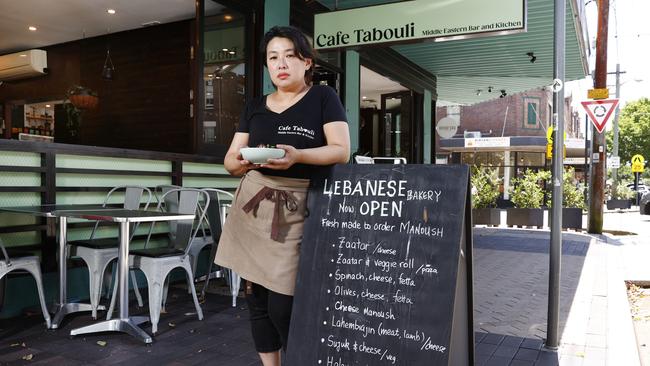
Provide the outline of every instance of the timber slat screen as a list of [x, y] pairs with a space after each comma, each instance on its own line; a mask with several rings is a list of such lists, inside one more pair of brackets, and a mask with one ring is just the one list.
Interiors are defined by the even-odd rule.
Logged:
[[[101, 204], [110, 188], [119, 185], [143, 185], [153, 190], [155, 186], [171, 184], [198, 188], [211, 187], [234, 191], [237, 183], [223, 168], [222, 159], [204, 156], [58, 144], [0, 140], [0, 207], [52, 204]], [[9, 249], [36, 252], [41, 255], [44, 271], [54, 271], [56, 267], [56, 228], [54, 219], [39, 218], [0, 212], [0, 237]], [[72, 222], [69, 226], [69, 240], [88, 237], [92, 223], [83, 222]], [[117, 235], [115, 231], [103, 233], [108, 236]]]

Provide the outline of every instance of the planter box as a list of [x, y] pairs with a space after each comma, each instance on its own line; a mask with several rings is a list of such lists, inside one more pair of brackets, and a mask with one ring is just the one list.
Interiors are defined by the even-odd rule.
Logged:
[[631, 207], [631, 201], [628, 199], [613, 199], [607, 201], [606, 204], [607, 209], [613, 210], [614, 209], [630, 209]]
[[582, 209], [578, 208], [562, 208], [562, 229], [569, 229], [582, 230]]
[[477, 225], [500, 226], [500, 209], [496, 208], [478, 208], [476, 209], [472, 209], [472, 224]]
[[540, 208], [507, 208], [507, 225], [510, 226], [530, 227], [534, 226], [538, 228], [542, 228], [544, 221], [544, 210]]

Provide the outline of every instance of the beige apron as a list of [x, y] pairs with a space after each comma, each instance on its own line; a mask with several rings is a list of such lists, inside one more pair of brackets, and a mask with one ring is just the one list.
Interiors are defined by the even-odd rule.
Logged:
[[293, 296], [295, 284], [306, 209], [306, 200], [309, 180], [264, 175], [251, 169], [241, 180], [225, 223], [216, 254], [215, 264], [231, 269], [245, 279], [261, 285], [275, 292]]

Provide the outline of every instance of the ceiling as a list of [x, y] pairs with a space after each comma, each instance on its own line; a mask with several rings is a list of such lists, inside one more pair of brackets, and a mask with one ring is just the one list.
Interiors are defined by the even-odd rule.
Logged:
[[[0, 37], [0, 54], [15, 52], [35, 48], [137, 28], [152, 22], [167, 23], [195, 17], [195, 0], [158, 0], [154, 1], [130, 0], [44, 0], [31, 1], [11, 0], [0, 0], [0, 35], [12, 35], [8, 37]], [[206, 1], [206, 11], [222, 7], [211, 1]], [[108, 8], [117, 11], [114, 15], [108, 14]], [[29, 31], [28, 26], [35, 26], [37, 31]]]
[[[501, 89], [511, 94], [550, 85], [553, 78], [553, 0], [528, 0], [528, 16], [527, 32], [513, 35], [497, 36], [442, 42], [426, 42], [392, 46], [394, 50], [437, 77], [439, 105], [452, 103], [471, 104], [499, 97]], [[0, 34], [12, 36], [0, 38], [0, 54], [35, 48], [142, 27], [146, 23], [155, 22], [166, 23], [195, 17], [195, 0], [56, 0], [21, 1], [17, 0], [0, 0]], [[586, 54], [589, 48], [585, 46], [587, 37], [583, 21], [584, 5], [578, 0], [567, 0], [566, 80], [582, 79], [587, 73]], [[318, 0], [331, 9], [341, 9], [395, 2], [390, 0]], [[222, 7], [213, 1], [206, 1], [206, 12], [213, 13]], [[370, 94], [370, 85], [361, 85], [361, 94]], [[527, 52], [534, 52], [536, 63], [530, 63]], [[363, 80], [375, 80], [374, 75], [368, 74]], [[112, 16], [106, 12], [109, 8], [117, 10]], [[36, 32], [28, 31], [30, 25], [38, 28]]]
[[[362, 66], [360, 69], [360, 89], [361, 107], [368, 108], [368, 107], [381, 108], [381, 95], [399, 91], [408, 90], [406, 87], [367, 68]], [[387, 100], [387, 108], [391, 108], [395, 102]]]
[[[442, 42], [424, 42], [391, 46], [394, 50], [437, 77], [439, 104], [455, 103], [464, 104], [472, 104], [499, 97], [502, 89], [511, 94], [550, 85], [553, 79], [553, 68], [554, 2], [550, 0], [527, 0], [527, 31], [522, 33]], [[583, 3], [578, 0], [568, 0], [567, 4], [566, 27], [566, 81], [584, 78], [588, 74], [586, 59], [589, 48], [585, 46], [587, 38]], [[398, 1], [372, 0], [319, 0], [322, 4], [332, 9], [344, 9]], [[532, 52], [537, 60], [532, 64], [527, 52]], [[488, 92], [488, 87], [492, 87], [492, 93]]]

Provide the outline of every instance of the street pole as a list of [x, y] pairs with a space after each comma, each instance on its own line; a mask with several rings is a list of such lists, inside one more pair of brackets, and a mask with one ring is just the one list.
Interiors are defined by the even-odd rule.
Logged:
[[[591, 166], [592, 184], [590, 194], [588, 233], [602, 234], [603, 220], [604, 189], [606, 165], [606, 147], [604, 133], [599, 133], [597, 129], [593, 129], [592, 144], [592, 159]], [[607, 87], [607, 46], [608, 28], [609, 0], [598, 0], [598, 25], [596, 49], [596, 66], [594, 74], [594, 89], [602, 89]], [[593, 158], [597, 153], [598, 161]]]
[[[619, 112], [619, 108], [617, 104], [614, 114], [613, 137], [612, 154], [614, 157], [618, 157], [618, 150], [619, 130], [618, 126]], [[616, 65], [616, 81], [615, 88], [616, 98], [620, 99], [620, 65], [618, 62]], [[612, 190], [616, 189], [617, 183], [618, 185], [617, 168], [613, 168], [612, 171], [613, 182], [612, 186]]]
[[[551, 350], [557, 350], [559, 345], [559, 315], [562, 235], [563, 169], [564, 131], [564, 88], [554, 88], [553, 115], [553, 143], [552, 193], [551, 237], [549, 261], [549, 286], [547, 326], [547, 336], [545, 347]], [[563, 86], [565, 75], [566, 0], [554, 0], [554, 86], [558, 84]]]

